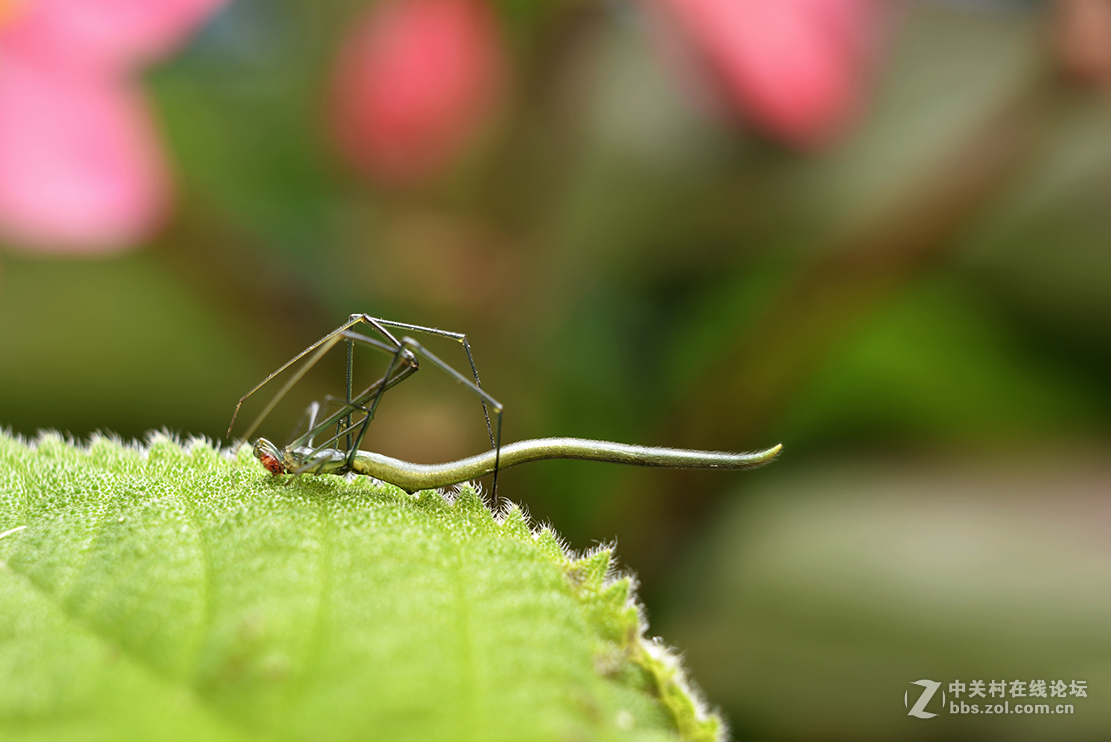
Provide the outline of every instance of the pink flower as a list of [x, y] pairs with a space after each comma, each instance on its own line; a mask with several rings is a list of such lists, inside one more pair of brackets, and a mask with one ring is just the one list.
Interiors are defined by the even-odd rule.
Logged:
[[870, 75], [880, 54], [890, 4], [885, 0], [657, 0], [668, 20], [679, 29], [684, 45], [727, 108], [733, 110], [770, 135], [792, 145], [807, 148], [821, 146], [836, 136], [856, 117], [868, 92]]
[[451, 163], [489, 116], [504, 81], [504, 54], [495, 16], [484, 0], [384, 0], [359, 21], [344, 45], [335, 70], [332, 112], [333, 129], [340, 148], [354, 163], [378, 179], [391, 184], [410, 184], [432, 177]]
[[170, 188], [167, 170], [150, 116], [132, 80], [138, 65], [172, 51], [203, 18], [224, 0], [21, 0], [0, 19], [0, 238], [36, 249], [61, 252], [94, 252], [123, 249], [149, 236], [162, 221], [168, 209]]
[[1111, 88], [1111, 0], [1057, 0], [1055, 7], [1055, 44], [1059, 62], [1066, 73], [1076, 82]]

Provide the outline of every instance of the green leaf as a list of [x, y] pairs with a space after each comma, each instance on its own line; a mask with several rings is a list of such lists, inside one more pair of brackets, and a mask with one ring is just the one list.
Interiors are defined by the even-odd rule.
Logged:
[[0, 739], [15, 740], [448, 739], [452, 740], [683, 739], [710, 740], [724, 736], [723, 724], [691, 694], [675, 659], [656, 642], [648, 641], [630, 577], [614, 574], [608, 548], [576, 559], [549, 527], [535, 533], [517, 505], [494, 517], [473, 488], [409, 495], [372, 481], [306, 476], [293, 481], [270, 478], [246, 451], [233, 458], [200, 440], [184, 445], [156, 434], [145, 449], [98, 437], [85, 449], [48, 434], [30, 444], [0, 432], [0, 673]]

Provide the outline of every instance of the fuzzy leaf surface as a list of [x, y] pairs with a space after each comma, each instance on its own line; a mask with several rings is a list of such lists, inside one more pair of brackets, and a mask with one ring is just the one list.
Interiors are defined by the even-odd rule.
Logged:
[[515, 505], [495, 518], [474, 490], [465, 487], [454, 499], [432, 491], [409, 496], [387, 485], [329, 476], [271, 479], [248, 454], [230, 458], [202, 441], [184, 445], [157, 435], [145, 449], [101, 438], [82, 448], [48, 435], [31, 444], [0, 433], [0, 561], [0, 738], [13, 742], [36, 740], [432, 740], [715, 739], [723, 733], [719, 718], [705, 714], [688, 690], [676, 663], [659, 645], [645, 640], [629, 577], [613, 576], [608, 551], [571, 556], [550, 529], [533, 530]]

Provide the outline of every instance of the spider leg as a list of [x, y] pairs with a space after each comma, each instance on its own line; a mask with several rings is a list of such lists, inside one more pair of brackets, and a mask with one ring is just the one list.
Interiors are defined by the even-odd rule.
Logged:
[[[503, 414], [503, 404], [484, 391], [477, 383], [473, 382], [412, 338], [406, 336], [401, 339], [402, 346], [421, 358], [427, 360], [459, 383], [465, 386], [477, 395], [482, 401], [484, 409], [493, 409], [494, 422], [491, 429], [492, 448], [495, 452], [495, 459], [491, 492], [494, 509], [497, 509], [497, 483], [499, 471]], [[358, 440], [361, 444], [362, 435], [365, 435], [365, 425]]]
[[[342, 332], [342, 338], [353, 344], [365, 345], [390, 354], [391, 362], [385, 374], [357, 395], [347, 394], [353, 398], [345, 401], [347, 406], [317, 422], [314, 427], [289, 445], [295, 448], [305, 445], [317, 435], [336, 425], [337, 435], [329, 440], [336, 440], [350, 429], [349, 419], [353, 411], [370, 402], [367, 412], [369, 417], [360, 424], [365, 426], [373, 416], [384, 392], [407, 378], [419, 369], [419, 364], [414, 356], [399, 343], [395, 347], [379, 340], [348, 330]], [[353, 447], [348, 447], [348, 451], [357, 449], [358, 442], [353, 442]]]
[[[346, 344], [345, 401], [350, 404], [352, 399], [354, 340], [348, 337]], [[346, 431], [350, 429], [351, 425], [351, 417], [349, 413], [337, 426], [337, 429]], [[351, 435], [348, 433], [346, 440], [347, 449], [351, 450], [352, 440]], [[385, 376], [389, 377], [389, 371]]]
[[[394, 354], [401, 347], [398, 340], [385, 326], [392, 325], [409, 326], [372, 317], [362, 313], [350, 314], [347, 322], [318, 343], [327, 343], [327, 349], [322, 348], [320, 352], [295, 379], [291, 380], [264, 412], [264, 416], [300, 377], [328, 350], [335, 345], [341, 335], [345, 341], [347, 354], [345, 379], [346, 401], [352, 404], [354, 344], [360, 342]], [[416, 371], [418, 365], [410, 354], [403, 361], [406, 367], [398, 378], [391, 378], [392, 368], [378, 383], [383, 383], [384, 387], [376, 394], [376, 400], [371, 408], [371, 418], [383, 392]], [[369, 324], [384, 340], [378, 340], [354, 333], [349, 329], [361, 323]], [[350, 413], [340, 418], [328, 418], [337, 425], [337, 431], [346, 431], [352, 427]], [[263, 384], [298, 359], [294, 358], [265, 380]], [[346, 450], [352, 450], [352, 437], [348, 435], [346, 441]], [[373, 384], [361, 397], [365, 397], [374, 386]], [[309, 349], [301, 353], [302, 357]]]
[[[316, 426], [316, 420], [320, 412], [320, 403], [314, 400], [305, 410], [297, 424], [294, 428], [290, 439], [293, 439], [305, 426], [306, 418], [308, 421], [307, 428], [310, 432], [314, 430]], [[311, 436], [307, 442], [308, 447], [313, 445]]]
[[[349, 434], [347, 438], [348, 445], [347, 454], [347, 467], [350, 468], [364, 438], [382, 397], [387, 387], [386, 384], [380, 384], [370, 400], [370, 405], [365, 410], [365, 414], [358, 433], [353, 442]], [[400, 362], [412, 359], [412, 366], [414, 370], [419, 367], [414, 356], [407, 350], [403, 344], [399, 343], [383, 379], [389, 379]], [[351, 407], [357, 405], [351, 399], [351, 391], [347, 389], [347, 406]], [[360, 395], [358, 404], [362, 404], [366, 399], [367, 395]], [[349, 413], [346, 418], [351, 418]]]
[[[466, 355], [473, 379], [473, 383], [411, 338], [402, 338], [402, 344], [408, 343], [411, 349], [417, 350], [440, 368], [478, 394], [482, 404], [485, 421], [492, 450], [500, 451], [502, 405], [484, 392], [468, 338], [465, 333], [458, 332], [371, 317], [367, 315], [351, 315], [351, 319], [358, 317], [372, 326], [385, 336], [394, 338], [386, 328], [397, 329], [450, 339], [460, 343]], [[352, 461], [365, 435], [365, 428], [358, 437], [353, 446], [349, 446]], [[497, 469], [495, 469], [492, 487], [493, 507], [497, 509]], [[490, 407], [495, 409], [496, 424], [491, 421]]]
[[316, 474], [321, 473], [325, 465], [329, 463], [333, 460], [332, 454], [327, 450], [322, 449], [314, 452], [312, 456], [308, 458], [307, 462], [290, 473], [295, 476], [307, 473]]
[[[473, 386], [481, 391], [481, 383], [478, 371], [468, 339], [465, 333], [443, 330], [438, 328], [422, 326], [370, 317], [366, 315], [360, 315], [363, 320], [379, 329], [383, 334], [392, 337], [385, 328], [392, 328], [425, 334], [431, 336], [448, 338], [461, 344], [467, 357], [474, 381]], [[492, 448], [497, 447], [486, 399], [482, 400], [485, 419]]]
[[[324, 399], [325, 403], [335, 403], [342, 408], [341, 413], [346, 416], [360, 412], [364, 414], [364, 418], [370, 414], [370, 410], [367, 407], [347, 402], [341, 398], [330, 395], [326, 395]], [[310, 441], [306, 443], [307, 447], [311, 448], [314, 454], [330, 446], [335, 443], [342, 437], [349, 432], [345, 429], [340, 429], [328, 438], [318, 444], [314, 443]], [[359, 428], [365, 423], [361, 420], [358, 424]], [[320, 404], [315, 402], [312, 404]]]
[[[349, 328], [363, 321], [364, 315], [352, 315], [348, 321], [306, 348], [273, 372], [241, 398], [236, 406], [226, 435], [230, 436], [241, 407], [245, 401], [264, 386], [291, 366], [312, 352], [316, 351], [272, 399], [243, 435], [244, 440], [248, 439], [283, 397], [341, 338]], [[397, 339], [383, 329], [384, 335], [392, 340], [392, 345], [396, 347]]]

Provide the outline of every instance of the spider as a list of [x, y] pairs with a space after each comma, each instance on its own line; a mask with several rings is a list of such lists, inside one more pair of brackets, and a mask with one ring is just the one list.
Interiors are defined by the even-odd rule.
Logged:
[[[347, 346], [345, 398], [325, 397], [326, 405], [337, 404], [338, 411], [322, 415], [320, 402], [313, 402], [306, 411], [307, 431], [282, 449], [261, 436], [253, 445], [255, 455], [271, 474], [364, 474], [395, 485], [408, 492], [445, 487], [493, 473], [491, 493], [496, 508], [498, 473], [503, 468], [545, 459], [576, 459], [670, 468], [748, 469], [764, 465], [779, 455], [782, 445], [752, 453], [730, 453], [651, 447], [575, 438], [548, 438], [527, 440], [503, 446], [501, 442], [503, 405], [483, 390], [466, 334], [377, 318], [364, 314], [351, 314], [347, 321], [281, 366], [239, 400], [228, 431], [229, 437], [243, 403], [271, 380], [307, 355], [307, 360], [269, 402], [244, 435], [247, 440], [288, 391], [331, 349], [343, 341]], [[491, 447], [489, 452], [445, 464], [431, 465], [415, 464], [359, 449], [384, 393], [418, 371], [423, 358], [477, 395], [481, 400]], [[397, 338], [390, 329], [448, 338], [462, 344], [473, 376], [473, 382], [408, 335]], [[386, 372], [360, 393], [353, 393], [353, 348], [358, 343], [390, 355]], [[353, 330], [360, 325], [367, 325], [379, 337], [372, 337]], [[315, 439], [334, 428], [336, 432], [317, 445]]]

